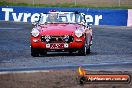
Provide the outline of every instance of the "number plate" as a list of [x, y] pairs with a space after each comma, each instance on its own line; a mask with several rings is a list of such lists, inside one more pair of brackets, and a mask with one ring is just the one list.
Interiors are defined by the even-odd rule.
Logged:
[[50, 49], [64, 49], [64, 44], [62, 43], [54, 43], [50, 44]]

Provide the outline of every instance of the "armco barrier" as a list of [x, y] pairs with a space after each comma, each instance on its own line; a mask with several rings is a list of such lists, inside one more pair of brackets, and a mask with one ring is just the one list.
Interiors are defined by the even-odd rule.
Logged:
[[[45, 13], [51, 10], [62, 11], [78, 11], [86, 14], [87, 20], [86, 20], [87, 22], [92, 24], [95, 25], [112, 25], [121, 26], [125, 26], [129, 25], [128, 26], [132, 25], [131, 22], [132, 21], [128, 21], [128, 17], [131, 18], [128, 13], [128, 10], [123, 10], [107, 9], [100, 9], [78, 8], [40, 8], [28, 7], [24, 7], [8, 6], [10, 7], [6, 6], [0, 6], [0, 20], [11, 21], [15, 21], [28, 22], [32, 22], [38, 20], [39, 14], [41, 13]], [[130, 9], [129, 12], [130, 13], [132, 14], [132, 12]]]

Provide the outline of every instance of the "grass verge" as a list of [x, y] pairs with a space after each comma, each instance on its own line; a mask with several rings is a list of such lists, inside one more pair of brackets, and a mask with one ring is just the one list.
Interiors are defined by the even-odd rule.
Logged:
[[75, 5], [74, 3], [69, 3], [59, 4], [59, 3], [54, 5], [48, 4], [33, 4], [35, 5], [32, 4], [22, 3], [8, 2], [4, 1], [0, 1], [0, 6], [23, 6], [36, 7], [57, 7], [66, 8], [64, 7], [69, 8], [101, 8], [114, 9], [132, 9], [132, 6], [119, 6], [121, 7], [117, 6], [95, 6], [87, 5], [79, 4]]

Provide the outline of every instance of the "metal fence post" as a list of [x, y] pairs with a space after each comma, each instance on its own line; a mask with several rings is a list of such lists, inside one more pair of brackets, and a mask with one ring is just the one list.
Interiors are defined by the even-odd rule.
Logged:
[[121, 0], [118, 0], [118, 5], [120, 8], [121, 4]]
[[77, 0], [74, 0], [75, 6], [77, 5]]
[[33, 0], [32, 2], [33, 6], [35, 4], [35, 0]]

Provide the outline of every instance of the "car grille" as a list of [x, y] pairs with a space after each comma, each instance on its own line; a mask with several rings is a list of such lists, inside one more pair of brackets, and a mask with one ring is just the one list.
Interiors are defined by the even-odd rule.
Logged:
[[[74, 39], [73, 36], [69, 36], [69, 38], [67, 42], [64, 40], [64, 36], [50, 36], [51, 38], [49, 42], [47, 43], [63, 43], [61, 42], [68, 43], [73, 42]], [[41, 42], [46, 42], [45, 36], [41, 36]]]

